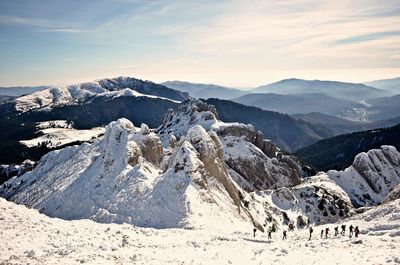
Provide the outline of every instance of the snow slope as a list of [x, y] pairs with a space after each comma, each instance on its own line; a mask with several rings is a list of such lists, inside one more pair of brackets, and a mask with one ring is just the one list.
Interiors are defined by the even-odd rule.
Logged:
[[[400, 246], [400, 201], [398, 200], [363, 213], [343, 222], [348, 225], [359, 225], [361, 232], [358, 239], [345, 236], [334, 237], [330, 235], [329, 239], [319, 239], [319, 231], [329, 226], [314, 227], [314, 234], [312, 240], [308, 241], [308, 229], [288, 232], [288, 240], [281, 240], [281, 231], [272, 234], [272, 240], [267, 239], [267, 235], [258, 233], [254, 239], [250, 231], [238, 228], [235, 232], [200, 230], [140, 228], [125, 224], [101, 224], [88, 220], [67, 221], [45, 216], [34, 210], [0, 199], [0, 264], [147, 264], [324, 264], [328, 265], [333, 264], [400, 264], [398, 250]], [[331, 231], [335, 225], [330, 225]]]

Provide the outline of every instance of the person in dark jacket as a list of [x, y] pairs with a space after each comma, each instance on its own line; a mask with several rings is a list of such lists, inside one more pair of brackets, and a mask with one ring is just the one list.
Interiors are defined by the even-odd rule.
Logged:
[[339, 233], [339, 227], [337, 226], [334, 228], [335, 232], [335, 236], [337, 236]]
[[350, 225], [349, 230], [349, 237], [352, 237], [353, 235], [353, 229], [354, 229], [353, 225]]
[[356, 226], [354, 231], [356, 239], [357, 237], [358, 239], [359, 231], [360, 233], [358, 226]]
[[283, 240], [287, 239], [287, 232], [285, 229], [283, 232]]
[[253, 228], [253, 237], [255, 237], [257, 229], [255, 228]]
[[313, 228], [311, 227], [309, 227], [309, 240], [311, 240], [313, 231]]
[[321, 230], [320, 236], [321, 234], [321, 240], [323, 238], [324, 230]]
[[342, 225], [341, 228], [341, 234], [344, 236], [345, 235], [346, 225]]
[[329, 230], [329, 228], [326, 228], [325, 231], [325, 238], [328, 238]]
[[268, 239], [272, 239], [272, 229], [269, 229], [268, 232]]

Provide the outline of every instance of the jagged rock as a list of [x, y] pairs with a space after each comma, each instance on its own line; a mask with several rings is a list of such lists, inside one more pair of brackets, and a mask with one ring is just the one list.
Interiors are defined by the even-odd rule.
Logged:
[[262, 149], [263, 153], [267, 155], [267, 156], [271, 158], [276, 157], [277, 150], [278, 150], [275, 144], [273, 144], [270, 140], [264, 139], [263, 141], [263, 145]]
[[147, 135], [150, 134], [150, 130], [148, 126], [146, 124], [142, 123], [141, 126], [141, 132], [143, 135]]
[[[265, 189], [269, 188], [273, 185], [281, 186], [292, 186], [300, 183], [300, 179], [303, 175], [300, 163], [288, 157], [281, 156], [276, 159], [270, 159], [275, 157], [278, 150], [274, 144], [267, 140], [263, 139], [263, 134], [255, 129], [252, 125], [248, 124], [232, 123], [224, 123], [217, 120], [218, 116], [214, 107], [196, 99], [186, 101], [178, 107], [177, 111], [170, 110], [164, 117], [162, 125], [156, 130], [164, 144], [169, 136], [173, 134], [178, 137], [183, 137], [190, 128], [197, 125], [201, 125], [207, 131], [214, 131], [220, 139], [224, 147], [224, 159], [230, 169], [239, 174], [249, 185], [245, 187], [251, 190], [258, 189]], [[234, 146], [241, 146], [239, 149]]]
[[177, 142], [177, 140], [175, 136], [171, 134], [169, 138], [169, 146], [170, 148], [174, 148]]

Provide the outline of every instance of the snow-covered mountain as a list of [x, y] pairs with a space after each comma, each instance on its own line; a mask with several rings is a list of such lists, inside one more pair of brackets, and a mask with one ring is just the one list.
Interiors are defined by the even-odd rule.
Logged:
[[24, 112], [32, 110], [43, 109], [44, 110], [65, 105], [72, 105], [76, 104], [89, 103], [99, 97], [104, 98], [104, 100], [120, 97], [128, 96], [137, 97], [146, 97], [155, 98], [155, 97], [177, 101], [181, 101], [188, 97], [187, 93], [174, 90], [161, 85], [156, 84], [149, 81], [145, 81], [129, 77], [116, 77], [118, 78], [107, 79], [103, 79], [92, 82], [85, 83], [63, 87], [52, 87], [24, 96], [17, 98], [15, 106], [16, 110], [20, 112]]
[[[126, 119], [120, 119], [108, 125], [103, 137], [91, 143], [86, 143], [51, 152], [43, 157], [33, 171], [14, 177], [0, 186], [0, 195], [6, 199], [32, 207], [47, 215], [64, 219], [91, 219], [99, 222], [128, 223], [144, 227], [167, 228], [205, 228], [213, 226], [229, 230], [256, 226], [258, 230], [275, 229], [291, 224], [299, 228], [305, 227], [308, 222], [317, 224], [334, 222], [352, 214], [354, 207], [363, 204], [355, 199], [360, 196], [359, 189], [371, 197], [370, 203], [377, 204], [399, 183], [399, 179], [391, 175], [399, 172], [389, 168], [400, 159], [400, 154], [392, 147], [382, 147], [382, 154], [376, 151], [375, 163], [365, 170], [365, 159], [358, 159], [354, 166], [359, 175], [353, 174], [350, 183], [359, 190], [355, 192], [332, 176], [332, 172], [307, 178], [307, 172], [295, 157], [282, 154], [279, 149], [252, 126], [238, 123], [225, 123], [220, 121], [214, 107], [199, 100], [192, 99], [184, 102], [175, 111], [171, 110], [166, 114], [160, 127], [154, 132], [144, 124], [139, 129]], [[363, 189], [365, 180], [376, 183], [371, 189]], [[378, 166], [379, 158], [386, 173], [382, 175]]]

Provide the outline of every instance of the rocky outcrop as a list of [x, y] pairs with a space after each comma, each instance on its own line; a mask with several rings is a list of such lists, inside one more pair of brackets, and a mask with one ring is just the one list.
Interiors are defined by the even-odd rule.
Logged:
[[392, 146], [384, 146], [379, 149], [374, 149], [361, 153], [356, 156], [352, 165], [343, 171], [338, 171], [332, 170], [327, 172], [328, 176], [343, 189], [348, 193], [355, 207], [380, 204], [388, 194], [391, 191], [400, 183], [400, 153]]
[[36, 163], [30, 160], [25, 160], [24, 162], [18, 165], [14, 164], [8, 165], [0, 165], [0, 184], [15, 176], [20, 176], [27, 172], [31, 171], [36, 165]]
[[269, 139], [264, 139], [264, 135], [250, 124], [230, 123], [225, 123], [218, 120], [218, 115], [214, 107], [196, 99], [190, 99], [181, 104], [176, 111], [172, 110], [167, 112], [160, 127], [156, 130], [166, 147], [170, 141], [168, 140], [173, 134], [178, 139], [194, 126], [200, 125], [208, 131], [214, 131], [220, 140], [224, 147], [224, 159], [230, 171], [240, 178], [244, 180], [236, 179], [239, 183], [247, 183], [242, 187], [249, 190], [266, 189], [273, 187], [293, 186], [300, 183], [301, 179], [305, 173], [302, 171], [300, 162], [293, 157], [280, 153], [279, 149]]
[[363, 177], [375, 193], [380, 193], [385, 190], [392, 189], [394, 184], [400, 182], [400, 155], [394, 147], [388, 146], [382, 146], [381, 149], [375, 149], [371, 150], [366, 153], [361, 153], [355, 157], [352, 167]]

